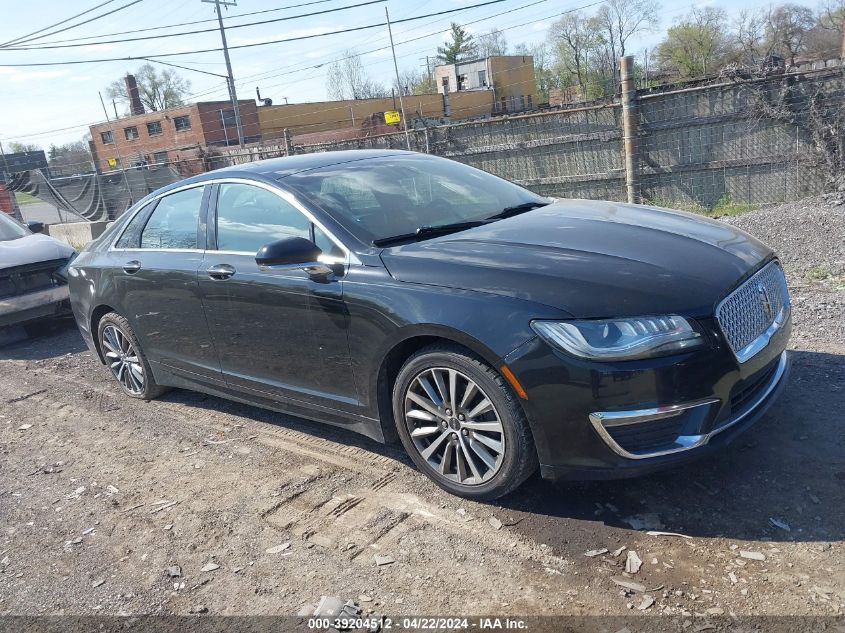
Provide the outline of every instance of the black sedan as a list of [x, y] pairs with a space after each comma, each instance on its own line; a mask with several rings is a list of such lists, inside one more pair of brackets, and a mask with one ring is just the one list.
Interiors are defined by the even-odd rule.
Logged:
[[72, 307], [84, 338], [129, 396], [151, 400], [169, 387], [188, 388], [341, 426], [383, 442], [399, 439], [417, 466], [443, 488], [462, 496], [489, 500], [510, 492], [538, 469], [548, 478], [603, 478], [628, 476], [677, 465], [727, 443], [763, 414], [786, 381], [790, 305], [783, 271], [771, 249], [731, 226], [676, 211], [600, 201], [548, 199], [477, 169], [433, 156], [391, 151], [321, 153], [264, 161], [207, 173], [157, 191], [135, 205], [75, 260], [69, 272]]

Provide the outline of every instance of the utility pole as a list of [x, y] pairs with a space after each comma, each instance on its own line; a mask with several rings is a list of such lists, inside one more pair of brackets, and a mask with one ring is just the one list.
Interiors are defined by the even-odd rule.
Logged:
[[405, 113], [404, 102], [399, 76], [398, 65], [396, 58], [391, 26], [388, 9], [386, 6], [385, 11], [390, 40], [395, 72], [396, 84], [399, 89], [399, 97], [401, 114], [403, 123], [407, 147], [408, 151], [411, 151], [411, 147], [407, 121]]
[[108, 112], [103, 99], [102, 94], [98, 92], [107, 122], [109, 125], [109, 130], [112, 135], [112, 139], [114, 143], [118, 161], [120, 162], [123, 177], [129, 199], [129, 206], [134, 205], [134, 201], [127, 175], [125, 165], [121, 155], [118, 139], [114, 135], [114, 131], [112, 127]]
[[244, 137], [242, 124], [234, 79], [229, 54], [223, 21], [220, 7], [221, 3], [227, 6], [236, 6], [235, 0], [202, 0], [202, 2], [214, 3], [218, 21], [227, 71], [227, 81], [230, 98], [232, 102], [237, 130], [239, 146], [244, 147]]

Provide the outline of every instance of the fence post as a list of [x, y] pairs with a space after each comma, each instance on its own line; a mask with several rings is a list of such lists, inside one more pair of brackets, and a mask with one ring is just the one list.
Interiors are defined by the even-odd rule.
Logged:
[[285, 151], [285, 156], [290, 156], [290, 148], [291, 150], [290, 143], [291, 139], [289, 129], [284, 127], [283, 132], [283, 136]]
[[638, 120], [636, 90], [634, 83], [634, 56], [626, 56], [621, 58], [621, 95], [623, 126], [623, 152], [624, 156], [627, 199], [629, 203], [639, 203], [638, 178], [638, 151], [637, 144]]

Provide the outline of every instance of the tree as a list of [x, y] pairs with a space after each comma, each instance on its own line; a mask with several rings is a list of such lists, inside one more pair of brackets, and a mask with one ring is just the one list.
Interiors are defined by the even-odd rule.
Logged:
[[493, 27], [489, 32], [479, 35], [477, 39], [476, 50], [476, 54], [480, 57], [487, 58], [485, 57], [507, 55], [508, 46], [505, 34]]
[[87, 142], [85, 140], [81, 140], [58, 146], [52, 144], [47, 153], [49, 166], [53, 170], [57, 173], [69, 174], [74, 173], [83, 173], [92, 171], [92, 161]]
[[740, 62], [746, 66], [759, 67], [770, 52], [766, 36], [766, 28], [767, 16], [759, 11], [742, 11], [735, 24], [734, 37]]
[[723, 9], [712, 7], [694, 8], [690, 14], [668, 29], [666, 36], [657, 49], [657, 58], [662, 69], [683, 78], [690, 78], [702, 76], [715, 72], [729, 57], [732, 52], [731, 42], [727, 34], [727, 14]]
[[613, 76], [613, 81], [617, 82], [618, 68], [618, 59], [626, 54], [626, 44], [633, 35], [655, 28], [659, 22], [659, 14], [660, 4], [655, 0], [607, 0], [598, 11], [597, 16], [606, 45]]
[[388, 93], [384, 86], [373, 80], [366, 73], [359, 55], [350, 50], [344, 52], [344, 59], [334, 62], [329, 66], [327, 76], [327, 92], [330, 99], [335, 100], [364, 99], [385, 97]]
[[17, 142], [11, 142], [9, 146], [11, 153], [22, 153], [40, 151], [43, 149], [40, 146], [33, 144]]
[[789, 61], [789, 65], [794, 65], [795, 59], [804, 49], [805, 42], [808, 34], [816, 25], [815, 16], [810, 8], [793, 4], [783, 4], [769, 11], [766, 26], [766, 34], [771, 49]]
[[806, 43], [806, 54], [819, 59], [831, 59], [840, 55], [842, 51], [842, 37], [843, 21], [845, 21], [845, 0], [829, 0], [820, 6], [816, 15], [816, 23], [812, 30], [807, 34]]
[[[575, 81], [580, 88], [582, 96], [586, 94], [588, 63], [590, 57], [595, 58], [596, 48], [604, 42], [600, 32], [600, 23], [598, 17], [589, 17], [580, 12], [573, 12], [565, 15], [551, 25], [548, 36], [555, 60], [560, 70], [570, 77], [574, 77]], [[564, 76], [563, 80], [566, 85], [571, 85]]]
[[444, 64], [454, 64], [472, 57], [476, 56], [476, 46], [472, 36], [461, 26], [453, 22], [451, 24], [449, 36], [451, 37], [451, 41], [446, 41], [443, 46], [437, 48], [437, 60]]
[[400, 71], [398, 87], [394, 79], [393, 88], [407, 95], [418, 95], [436, 93], [436, 87], [432, 75], [428, 72], [413, 69], [409, 70]]
[[[190, 92], [191, 82], [172, 70], [167, 69], [160, 72], [151, 64], [144, 64], [136, 70], [134, 74], [138, 87], [140, 99], [146, 110], [151, 111], [157, 111], [182, 105]], [[106, 89], [107, 96], [112, 99], [117, 99], [128, 106], [129, 98], [125, 82], [122, 78], [111, 83]]]

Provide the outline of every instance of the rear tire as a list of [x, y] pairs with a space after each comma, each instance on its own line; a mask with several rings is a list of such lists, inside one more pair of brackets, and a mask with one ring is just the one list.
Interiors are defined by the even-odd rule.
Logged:
[[98, 340], [102, 354], [111, 373], [127, 396], [145, 400], [155, 399], [168, 390], [156, 383], [149, 364], [131, 327], [124, 317], [114, 312], [110, 312], [103, 316], [98, 323]]
[[393, 411], [398, 433], [405, 449], [418, 468], [442, 488], [455, 495], [478, 500], [492, 500], [512, 492], [537, 470], [538, 464], [534, 442], [527, 420], [516, 395], [497, 371], [462, 348], [445, 344], [436, 344], [422, 349], [408, 359], [399, 372], [393, 388]]

